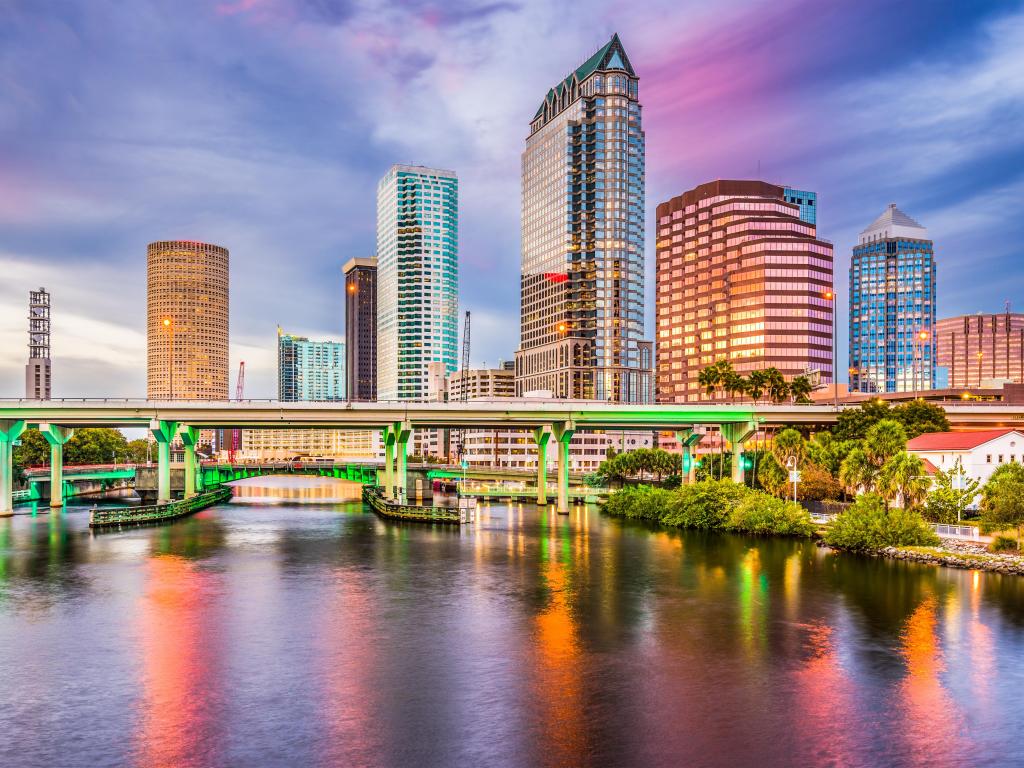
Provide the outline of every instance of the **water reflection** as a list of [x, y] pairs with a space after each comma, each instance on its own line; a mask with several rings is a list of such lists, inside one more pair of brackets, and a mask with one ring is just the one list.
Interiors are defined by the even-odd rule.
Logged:
[[[578, 538], [574, 541], [569, 520], [549, 510], [541, 514], [540, 563], [538, 585], [543, 596], [541, 609], [535, 618], [536, 665], [533, 670], [533, 696], [541, 706], [536, 716], [540, 731], [537, 758], [544, 765], [580, 765], [587, 750], [582, 687], [581, 651], [572, 606], [576, 598], [574, 576], [576, 569], [586, 567], [585, 547], [579, 546], [587, 523], [584, 515], [582, 526], [577, 526]], [[577, 510], [576, 519], [580, 522], [580, 514]]]
[[286, 503], [336, 503], [361, 500], [361, 483], [341, 479], [311, 476], [264, 476], [244, 479], [231, 483], [235, 502], [261, 504]]
[[937, 602], [933, 596], [927, 596], [919, 605], [907, 620], [900, 639], [900, 652], [906, 662], [907, 673], [899, 689], [905, 716], [901, 730], [907, 743], [907, 753], [915, 765], [933, 765], [958, 748], [962, 719], [956, 705], [944, 686], [941, 677], [945, 667], [938, 634]]
[[194, 562], [175, 555], [158, 555], [148, 560], [144, 568], [145, 587], [137, 607], [141, 697], [138, 729], [135, 735], [135, 764], [143, 768], [224, 764], [223, 727], [223, 692], [219, 686], [221, 641], [219, 629], [217, 577]]
[[[473, 527], [399, 525], [377, 519], [357, 502], [317, 503], [302, 484], [290, 488], [303, 503], [230, 503], [170, 525], [91, 535], [85, 509], [0, 522], [0, 640], [0, 674], [7, 702], [0, 710], [0, 765], [57, 765], [71, 752], [84, 764], [189, 765], [815, 765], [1006, 764], [1023, 710], [1015, 661], [1024, 651], [1019, 580], [831, 554], [809, 543], [668, 530], [611, 520], [582, 505], [563, 517], [530, 505], [483, 505]], [[40, 713], [53, 713], [63, 726], [42, 730]], [[73, 670], [51, 666], [75, 647]], [[23, 661], [46, 659], [46, 675]], [[89, 696], [68, 695], [69, 681]]]

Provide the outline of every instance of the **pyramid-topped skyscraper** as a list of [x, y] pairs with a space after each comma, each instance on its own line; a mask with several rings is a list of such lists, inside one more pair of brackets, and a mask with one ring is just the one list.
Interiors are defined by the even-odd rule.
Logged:
[[645, 143], [638, 92], [638, 78], [617, 34], [546, 93], [532, 119], [522, 160], [521, 341], [516, 357], [516, 394], [548, 390], [554, 397], [622, 402], [650, 402], [652, 398], [652, 343], [644, 340], [644, 247]]
[[853, 249], [850, 271], [850, 343], [849, 358], [850, 390], [856, 392], [914, 392], [935, 388], [936, 273], [933, 244], [925, 228], [893, 203], [869, 226], [861, 232], [858, 245]]

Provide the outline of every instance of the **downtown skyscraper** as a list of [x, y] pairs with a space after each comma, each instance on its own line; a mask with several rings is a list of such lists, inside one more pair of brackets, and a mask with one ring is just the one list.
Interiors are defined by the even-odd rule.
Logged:
[[343, 267], [345, 286], [346, 379], [346, 394], [348, 399], [360, 401], [376, 401], [377, 372], [377, 257], [361, 258], [357, 257], [349, 260]]
[[834, 311], [833, 245], [818, 238], [816, 224], [817, 195], [755, 180], [718, 180], [698, 186], [657, 206], [656, 281], [657, 361], [657, 398], [659, 402], [685, 402], [709, 399], [698, 379], [703, 368], [721, 360], [728, 361], [740, 375], [775, 366], [787, 378], [817, 372], [819, 379], [830, 383], [834, 378], [832, 350]]
[[187, 240], [154, 241], [147, 246], [147, 398], [152, 399], [201, 400], [224, 400], [228, 399], [229, 333], [229, 249], [213, 244]]
[[547, 93], [532, 119], [522, 161], [521, 340], [516, 356], [516, 394], [548, 389], [555, 397], [641, 403], [652, 401], [652, 343], [644, 340], [644, 250], [645, 140], [642, 128], [637, 76], [617, 35]]
[[338, 401], [346, 399], [346, 349], [344, 343], [332, 341], [312, 341], [307, 338], [286, 333], [278, 326], [278, 400], [285, 402], [308, 401]]
[[458, 270], [458, 181], [455, 172], [418, 166], [394, 165], [379, 183], [377, 195], [377, 400], [409, 399], [422, 400], [428, 396], [428, 365], [440, 362], [448, 374], [456, 371], [457, 355]]
[[870, 393], [906, 392], [930, 389], [935, 386], [936, 273], [933, 244], [925, 228], [898, 208], [893, 203], [868, 227], [861, 232], [858, 245], [854, 247], [850, 268], [849, 359], [850, 391]]

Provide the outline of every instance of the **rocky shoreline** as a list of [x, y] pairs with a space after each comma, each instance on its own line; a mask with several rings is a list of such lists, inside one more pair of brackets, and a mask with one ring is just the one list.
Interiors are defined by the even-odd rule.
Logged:
[[[984, 545], [955, 539], [941, 539], [940, 547], [887, 547], [877, 550], [862, 552], [866, 555], [964, 569], [980, 570], [997, 573], [1013, 575], [1024, 575], [1024, 556], [1009, 554], [995, 554], [988, 552]], [[839, 550], [819, 540], [818, 546]]]

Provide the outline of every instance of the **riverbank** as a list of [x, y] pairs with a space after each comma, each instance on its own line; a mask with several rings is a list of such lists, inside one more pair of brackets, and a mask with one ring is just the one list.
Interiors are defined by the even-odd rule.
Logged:
[[1009, 554], [997, 554], [988, 552], [984, 545], [950, 539], [941, 539], [938, 547], [909, 546], [905, 547], [890, 546], [872, 550], [847, 550], [832, 546], [819, 539], [817, 543], [819, 547], [827, 548], [837, 552], [848, 552], [876, 557], [962, 569], [979, 570], [1010, 575], [1024, 575], [1024, 556]]

